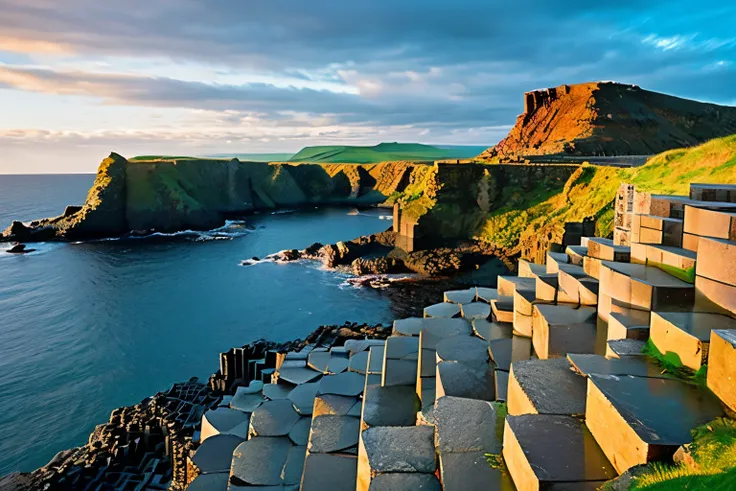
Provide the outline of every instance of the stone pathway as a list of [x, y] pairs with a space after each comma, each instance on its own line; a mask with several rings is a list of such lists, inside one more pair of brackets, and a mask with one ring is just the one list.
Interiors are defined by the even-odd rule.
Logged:
[[[697, 203], [678, 197], [668, 209], [666, 197], [658, 196], [656, 209], [646, 209], [630, 218], [632, 243], [598, 238], [586, 238], [562, 252], [548, 252], [546, 266], [520, 261], [518, 276], [499, 276], [496, 288], [480, 287], [445, 292], [443, 303], [425, 307], [423, 318], [397, 319], [388, 340], [352, 340], [339, 347], [327, 342], [298, 353], [270, 355], [243, 368], [253, 379], [202, 417], [199, 448], [190, 455], [190, 464], [200, 473], [189, 489], [233, 490], [251, 488], [311, 491], [488, 490], [565, 489], [592, 490], [634, 466], [658, 460], [668, 461], [679, 447], [689, 441], [692, 428], [736, 408], [736, 307], [728, 296], [736, 290], [736, 242], [733, 214], [715, 209], [700, 214]], [[685, 368], [695, 370], [708, 363], [707, 390], [666, 372], [642, 351], [647, 342], [662, 352], [677, 356]], [[695, 242], [709, 253], [707, 260], [692, 248]]]

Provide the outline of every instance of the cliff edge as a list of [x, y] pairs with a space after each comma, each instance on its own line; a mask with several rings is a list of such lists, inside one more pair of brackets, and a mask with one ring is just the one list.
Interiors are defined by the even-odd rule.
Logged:
[[479, 156], [482, 161], [517, 161], [526, 156], [553, 155], [588, 156], [651, 155], [675, 148], [694, 146], [710, 139], [736, 133], [736, 108], [684, 99], [643, 89], [637, 86], [610, 82], [591, 82], [532, 91], [524, 94], [524, 112], [517, 117], [516, 123], [506, 138]]

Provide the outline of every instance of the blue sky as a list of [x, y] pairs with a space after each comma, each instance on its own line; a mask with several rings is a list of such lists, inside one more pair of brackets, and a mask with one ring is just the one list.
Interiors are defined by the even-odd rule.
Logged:
[[491, 145], [504, 136], [522, 109], [522, 92], [536, 88], [596, 80], [617, 80], [684, 97], [724, 104], [736, 104], [736, 4], [719, 1], [591, 1], [546, 2], [541, 0], [506, 2], [463, 0], [382, 0], [341, 2], [321, 0], [127, 0], [123, 3], [87, 0], [0, 0], [0, 173], [53, 172], [92, 172], [107, 153], [114, 150], [126, 156], [154, 153], [182, 154], [288, 152], [313, 144], [371, 144], [388, 141]]

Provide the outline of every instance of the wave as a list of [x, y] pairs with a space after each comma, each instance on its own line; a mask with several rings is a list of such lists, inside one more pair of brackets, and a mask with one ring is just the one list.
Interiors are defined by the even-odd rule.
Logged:
[[272, 215], [290, 214], [295, 212], [298, 210], [294, 209], [286, 209], [282, 210], [277, 210], [270, 213]]
[[[243, 220], [227, 220], [223, 226], [206, 231], [186, 230], [168, 233], [162, 232], [155, 232], [144, 235], [130, 235], [93, 240], [88, 242], [124, 241], [127, 240], [142, 240], [158, 238], [180, 238], [189, 239], [195, 241], [230, 240], [247, 235], [254, 230]], [[75, 242], [76, 245], [84, 242]]]
[[374, 274], [358, 276], [352, 276], [345, 279], [339, 286], [341, 289], [350, 288], [360, 289], [367, 286], [376, 289], [381, 289], [390, 287], [392, 284], [402, 282], [412, 282], [423, 277], [418, 274], [410, 274], [396, 273], [394, 274]]

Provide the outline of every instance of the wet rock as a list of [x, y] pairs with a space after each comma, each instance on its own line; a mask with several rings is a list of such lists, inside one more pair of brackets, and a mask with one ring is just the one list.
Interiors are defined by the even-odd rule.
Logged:
[[6, 251], [7, 253], [16, 254], [24, 254], [32, 252], [36, 250], [37, 249], [27, 249], [27, 246], [24, 244], [17, 244]]

